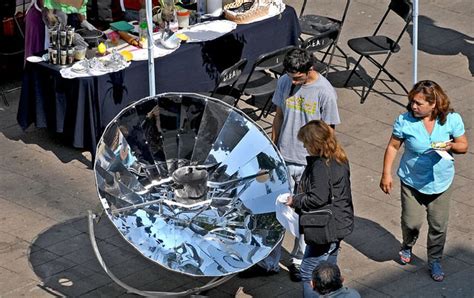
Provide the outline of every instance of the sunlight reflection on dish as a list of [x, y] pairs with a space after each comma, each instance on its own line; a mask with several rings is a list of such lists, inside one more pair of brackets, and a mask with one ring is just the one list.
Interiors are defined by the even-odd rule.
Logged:
[[282, 238], [284, 233], [283, 227], [277, 221], [274, 212], [275, 200], [279, 194], [289, 192], [289, 186], [286, 167], [281, 157], [263, 130], [241, 112], [217, 100], [194, 94], [167, 93], [142, 100], [122, 111], [107, 127], [98, 145], [95, 167], [96, 181], [101, 202], [109, 217], [126, 240], [145, 256], [171, 270], [194, 276], [223, 276], [244, 270], [265, 258]]

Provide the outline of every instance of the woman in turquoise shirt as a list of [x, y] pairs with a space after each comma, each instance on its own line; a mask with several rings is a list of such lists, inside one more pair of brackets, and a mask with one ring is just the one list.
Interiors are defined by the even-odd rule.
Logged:
[[445, 276], [440, 264], [445, 242], [449, 215], [450, 187], [454, 177], [454, 161], [451, 157], [452, 153], [462, 154], [467, 152], [468, 144], [462, 119], [450, 106], [450, 102], [446, 94], [438, 84], [432, 81], [427, 80], [418, 82], [408, 94], [409, 102], [406, 113], [400, 115], [394, 123], [392, 135], [385, 152], [383, 170], [380, 186], [385, 193], [389, 194], [393, 186], [393, 179], [391, 173], [393, 162], [402, 144], [406, 144], [397, 173], [401, 181], [401, 199], [402, 209], [401, 222], [403, 241], [400, 253], [400, 263], [405, 264], [411, 261], [412, 249], [418, 237], [426, 209], [429, 228], [427, 244], [429, 266], [432, 278], [436, 281], [442, 281]]

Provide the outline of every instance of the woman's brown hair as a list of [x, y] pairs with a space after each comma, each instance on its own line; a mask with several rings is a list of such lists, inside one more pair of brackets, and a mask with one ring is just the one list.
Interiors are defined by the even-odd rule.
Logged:
[[344, 163], [348, 161], [347, 155], [346, 154], [338, 142], [334, 134], [334, 130], [323, 121], [321, 120], [312, 120], [299, 129], [297, 137], [303, 143], [310, 154], [320, 156], [331, 160], [331, 159], [335, 160], [339, 163]]
[[407, 106], [407, 110], [413, 113], [411, 106], [412, 99], [418, 94], [422, 94], [427, 102], [431, 104], [435, 103], [435, 105], [432, 116], [432, 120], [439, 118], [440, 125], [444, 125], [448, 114], [455, 111], [450, 106], [450, 101], [448, 97], [444, 91], [436, 82], [428, 80], [423, 80], [416, 83], [412, 89], [408, 94], [409, 102]]

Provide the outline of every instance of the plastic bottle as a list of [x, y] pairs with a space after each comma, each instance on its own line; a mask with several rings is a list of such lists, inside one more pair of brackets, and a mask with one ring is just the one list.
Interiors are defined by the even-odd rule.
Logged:
[[140, 42], [144, 43], [146, 41], [147, 37], [147, 23], [146, 21], [142, 21], [139, 25], [139, 36]]
[[146, 14], [146, 10], [142, 5], [142, 7], [139, 11], [139, 24], [138, 28], [139, 38], [139, 42], [143, 45], [144, 45], [148, 42], [146, 42], [147, 34], [147, 23]]

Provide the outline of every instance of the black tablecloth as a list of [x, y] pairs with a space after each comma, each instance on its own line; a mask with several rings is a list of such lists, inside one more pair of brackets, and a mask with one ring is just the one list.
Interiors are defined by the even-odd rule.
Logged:
[[[39, 128], [48, 128], [65, 135], [75, 148], [85, 148], [94, 152], [98, 139], [106, 126], [125, 106], [149, 95], [147, 61], [134, 62], [127, 68], [119, 72], [93, 77], [70, 79], [62, 79], [57, 66], [41, 63], [33, 63], [27, 62], [24, 73], [20, 100], [17, 117], [18, 124], [24, 129], [33, 123]], [[219, 71], [225, 69], [244, 57], [248, 59], [247, 72], [259, 55], [289, 45], [296, 45], [300, 32], [299, 23], [294, 9], [288, 6], [282, 14], [268, 19], [250, 24], [240, 25], [232, 32], [212, 41], [198, 43], [184, 44], [172, 54], [155, 59], [156, 93], [172, 91], [181, 92], [194, 92], [209, 91], [214, 88]]]

